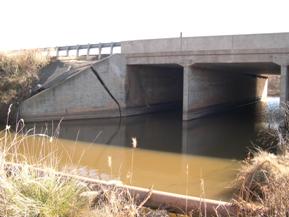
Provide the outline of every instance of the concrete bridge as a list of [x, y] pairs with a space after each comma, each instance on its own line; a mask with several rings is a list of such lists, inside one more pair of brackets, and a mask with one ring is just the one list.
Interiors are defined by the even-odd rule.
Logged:
[[[117, 105], [101, 83], [101, 79], [120, 106], [122, 115], [126, 116], [162, 110], [179, 108], [183, 110], [183, 121], [230, 109], [258, 100], [266, 96], [267, 82], [267, 74], [281, 74], [280, 93], [281, 102], [289, 101], [288, 76], [289, 54], [289, 33], [239, 35], [223, 36], [193, 37], [127, 41], [113, 44], [121, 47], [121, 53], [113, 54], [113, 47], [108, 55], [101, 55], [101, 45], [94, 45], [100, 49], [95, 59], [83, 60], [79, 57], [73, 60], [60, 58], [42, 71], [40, 82], [44, 90], [34, 95], [22, 103], [21, 110], [22, 117], [29, 121], [56, 119], [64, 118], [69, 119], [115, 117], [119, 116]], [[76, 56], [79, 56], [79, 46], [72, 46], [61, 50], [77, 49]]]

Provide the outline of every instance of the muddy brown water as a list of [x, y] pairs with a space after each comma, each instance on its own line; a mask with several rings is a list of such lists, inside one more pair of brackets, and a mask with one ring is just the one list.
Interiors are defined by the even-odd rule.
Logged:
[[[233, 192], [231, 184], [241, 164], [241, 160], [245, 158], [249, 150], [253, 148], [253, 144], [258, 144], [256, 138], [259, 131], [265, 128], [272, 115], [279, 107], [279, 98], [268, 98], [267, 102], [261, 102], [237, 109], [233, 111], [186, 122], [181, 121], [181, 111], [163, 112], [123, 118], [120, 124], [119, 119], [101, 119], [70, 121], [62, 121], [58, 128], [58, 122], [28, 123], [27, 128], [35, 128], [37, 132], [41, 132], [57, 136], [57, 147], [64, 153], [61, 159], [62, 164], [69, 162], [82, 168], [83, 172], [101, 174], [107, 178], [118, 179], [127, 184], [187, 195], [198, 196], [221, 200], [229, 200], [232, 196]], [[132, 138], [136, 138], [138, 147], [132, 148]], [[29, 147], [36, 150], [37, 143], [32, 142]]]

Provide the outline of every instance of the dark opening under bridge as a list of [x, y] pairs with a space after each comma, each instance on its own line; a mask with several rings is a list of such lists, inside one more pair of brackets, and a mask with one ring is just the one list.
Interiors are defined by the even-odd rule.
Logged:
[[[266, 96], [267, 82], [267, 74], [281, 74], [280, 94], [281, 102], [289, 101], [288, 76], [289, 54], [289, 33], [277, 33], [272, 34], [238, 35], [176, 38], [129, 41], [113, 43], [59, 47], [55, 49], [43, 49], [42, 52], [48, 52], [52, 55], [61, 55], [61, 51], [65, 51], [65, 56], [57, 59], [42, 71], [40, 82], [43, 90], [24, 101], [21, 106], [21, 115], [28, 121], [46, 120], [63, 118], [68, 119], [113, 117], [120, 116], [116, 104], [94, 74], [91, 68], [95, 69], [111, 93], [119, 103], [122, 111], [122, 115], [127, 116], [167, 109], [182, 108], [183, 112], [183, 120], [187, 120], [200, 117], [208, 114], [228, 109], [261, 99]], [[81, 57], [79, 51], [86, 48], [85, 58]], [[115, 47], [121, 47], [121, 52], [117, 54], [113, 53]], [[70, 58], [70, 50], [75, 50], [75, 58]], [[94, 56], [90, 51], [94, 48], [99, 50]], [[111, 50], [105, 54], [101, 53], [104, 48]]]

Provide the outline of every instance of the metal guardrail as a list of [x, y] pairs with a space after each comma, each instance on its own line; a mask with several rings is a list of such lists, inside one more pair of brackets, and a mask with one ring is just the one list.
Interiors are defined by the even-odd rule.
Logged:
[[79, 45], [61, 46], [56, 47], [52, 48], [53, 47], [43, 48], [39, 49], [40, 51], [49, 53], [47, 54], [50, 55], [51, 55], [52, 52], [55, 52], [55, 55], [52, 55], [58, 57], [60, 56], [60, 51], [66, 51], [66, 52], [65, 56], [69, 56], [69, 51], [76, 51], [76, 57], [79, 57], [79, 54], [80, 50], [86, 50], [86, 56], [90, 56], [90, 50], [96, 48], [98, 49], [98, 59], [101, 59], [102, 53], [102, 48], [110, 48], [110, 55], [112, 55], [115, 47], [121, 47], [121, 43], [119, 42], [112, 42], [110, 43], [105, 43], [91, 44]]

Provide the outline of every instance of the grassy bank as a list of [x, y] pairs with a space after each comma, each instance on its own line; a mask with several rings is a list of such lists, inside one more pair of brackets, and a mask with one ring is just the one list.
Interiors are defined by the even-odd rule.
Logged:
[[281, 155], [277, 155], [263, 151], [259, 151], [255, 153], [253, 158], [245, 161], [236, 181], [239, 191], [238, 196], [235, 201], [239, 209], [240, 214], [243, 216], [288, 216], [289, 210], [289, 196], [288, 192], [289, 186], [289, 154], [287, 153]]
[[13, 54], [0, 54], [0, 111], [0, 121], [5, 123], [7, 111], [10, 104], [14, 104], [13, 108], [12, 113], [13, 114], [17, 108], [18, 103], [29, 96], [31, 92], [32, 87], [38, 79], [38, 75], [40, 70], [50, 62], [50, 58], [42, 55], [36, 51], [24, 51], [19, 53]]

